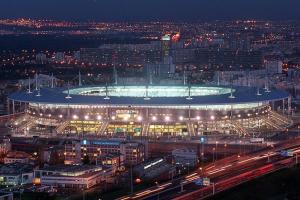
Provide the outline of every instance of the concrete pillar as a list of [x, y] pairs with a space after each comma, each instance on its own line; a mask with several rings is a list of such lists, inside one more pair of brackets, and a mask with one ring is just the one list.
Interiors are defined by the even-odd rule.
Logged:
[[282, 102], [282, 113], [284, 116], [285, 112], [285, 99], [283, 99]]
[[[189, 125], [188, 126], [193, 129], [194, 128], [192, 123], [191, 122], [190, 118], [191, 118], [190, 106], [189, 104], [188, 113], [188, 123]], [[190, 133], [189, 131], [189, 136], [192, 136], [192, 132]]]
[[12, 104], [12, 111], [14, 115], [15, 113], [15, 101], [13, 99]]
[[11, 100], [7, 99], [7, 112], [9, 116], [10, 114], [10, 101]]
[[110, 120], [109, 109], [107, 106], [106, 111], [106, 115], [108, 122]]
[[288, 99], [288, 115], [290, 118], [291, 112], [291, 96], [289, 96]]
[[145, 118], [148, 120], [146, 121], [150, 121], [149, 116], [149, 108], [146, 109], [146, 113]]
[[67, 112], [67, 118], [70, 119], [70, 105], [68, 103]]
[[19, 112], [21, 112], [25, 110], [23, 109], [22, 108], [22, 102], [19, 102]]

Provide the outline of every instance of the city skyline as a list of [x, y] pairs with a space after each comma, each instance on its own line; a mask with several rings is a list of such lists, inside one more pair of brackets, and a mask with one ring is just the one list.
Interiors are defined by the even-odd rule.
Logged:
[[60, 1], [56, 0], [46, 0], [44, 1], [30, 0], [22, 2], [15, 0], [4, 0], [0, 2], [0, 18], [47, 18], [57, 20], [90, 21], [152, 21], [156, 20], [160, 21], [195, 21], [218, 20], [247, 19], [289, 20], [295, 20], [300, 19], [300, 14], [296, 11], [300, 6], [300, 2], [291, 0], [284, 1], [276, 0], [266, 0], [262, 1], [258, 0], [247, 1], [231, 0], [224, 2], [217, 0], [208, 1], [206, 0], [190, 0], [186, 1], [178, 0], [171, 1], [147, 0], [113, 0], [109, 1], [103, 0], [64, 0]]

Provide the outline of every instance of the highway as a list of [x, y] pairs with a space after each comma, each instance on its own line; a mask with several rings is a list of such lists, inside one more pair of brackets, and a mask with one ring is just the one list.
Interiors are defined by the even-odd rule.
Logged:
[[[179, 200], [184, 199], [202, 199], [235, 186], [263, 175], [280, 169], [286, 167], [288, 167], [295, 163], [297, 159], [280, 155], [281, 150], [291, 150], [297, 157], [300, 152], [300, 144], [299, 139], [293, 139], [293, 141], [288, 141], [270, 149], [265, 150], [261, 152], [249, 155], [238, 157], [239, 156], [234, 156], [217, 161], [198, 170], [182, 178], [171, 181], [137, 192], [132, 195], [122, 197], [118, 200], [141, 199], [145, 200], [160, 199], [175, 199]], [[199, 186], [195, 184], [195, 181], [204, 177], [208, 177], [213, 184], [206, 186]]]

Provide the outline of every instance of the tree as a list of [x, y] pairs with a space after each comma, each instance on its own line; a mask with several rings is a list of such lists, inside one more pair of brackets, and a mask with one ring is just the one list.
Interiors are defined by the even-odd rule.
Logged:
[[82, 159], [83, 164], [88, 165], [86, 164], [90, 164], [90, 160], [88, 155], [86, 155], [83, 157], [83, 161]]

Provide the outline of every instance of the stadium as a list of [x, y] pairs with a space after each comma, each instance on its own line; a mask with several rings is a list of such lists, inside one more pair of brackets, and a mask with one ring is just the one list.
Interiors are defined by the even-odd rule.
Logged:
[[283, 130], [291, 124], [289, 117], [290, 109], [290, 98], [288, 92], [267, 88], [261, 89], [249, 87], [210, 86], [202, 85], [158, 86], [154, 85], [136, 86], [105, 85], [107, 86], [84, 86], [68, 88], [37, 88], [33, 91], [29, 89], [11, 94], [8, 98], [8, 108], [10, 113], [22, 113], [19, 117], [14, 119], [11, 123], [11, 130], [14, 136], [68, 137], [125, 136], [129, 135], [134, 136], [155, 137], [168, 136], [194, 136], [214, 134], [228, 134], [249, 135], [266, 130]]

